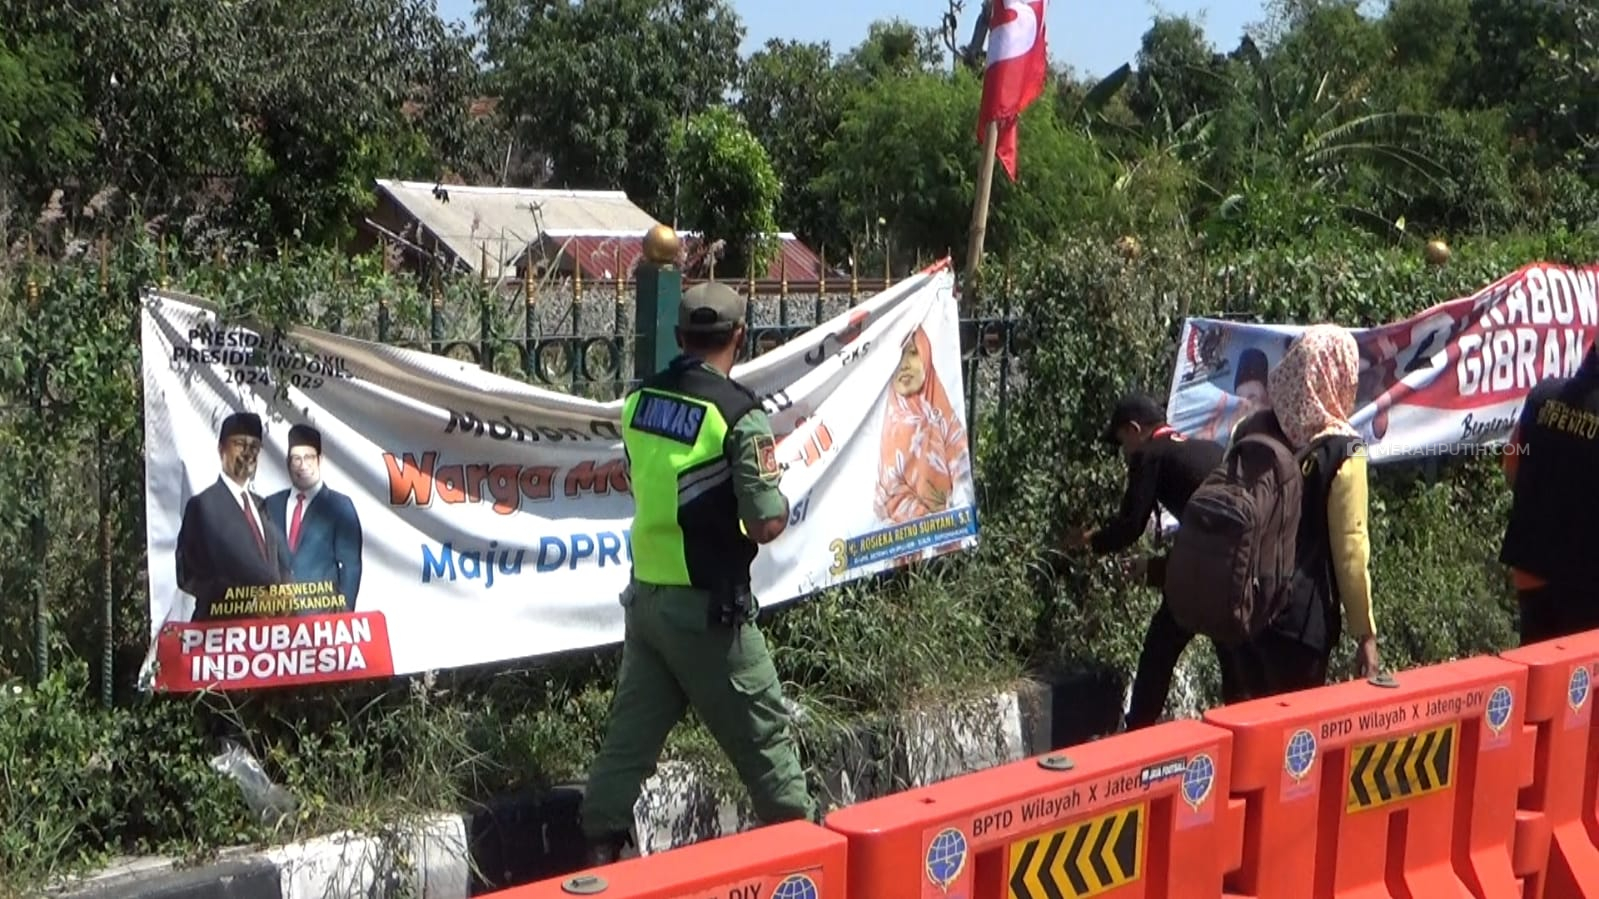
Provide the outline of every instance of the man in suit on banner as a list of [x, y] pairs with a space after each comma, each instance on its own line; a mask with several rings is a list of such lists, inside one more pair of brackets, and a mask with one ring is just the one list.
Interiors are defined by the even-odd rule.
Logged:
[[[289, 432], [287, 465], [292, 487], [274, 494], [266, 500], [267, 513], [289, 546], [293, 580], [300, 583], [332, 583], [343, 600], [343, 612], [355, 612], [362, 571], [361, 557], [363, 540], [361, 524], [352, 499], [323, 484], [320, 468], [322, 441], [319, 430], [306, 425], [295, 425]], [[341, 611], [338, 607], [324, 607], [304, 610], [308, 614]]]
[[282, 585], [290, 581], [289, 552], [280, 532], [267, 526], [261, 498], [250, 489], [262, 445], [263, 425], [259, 415], [244, 412], [231, 414], [221, 424], [218, 445], [221, 473], [216, 482], [188, 500], [183, 511], [175, 552], [176, 580], [179, 587], [196, 598], [193, 621], [263, 616], [254, 604], [255, 588]]

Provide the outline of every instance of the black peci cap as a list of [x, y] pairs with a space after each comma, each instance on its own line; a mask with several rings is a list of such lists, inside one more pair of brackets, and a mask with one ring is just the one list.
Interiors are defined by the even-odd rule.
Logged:
[[1101, 436], [1102, 442], [1115, 443], [1115, 430], [1127, 424], [1137, 424], [1141, 426], [1156, 425], [1165, 422], [1165, 411], [1149, 396], [1142, 394], [1129, 394], [1118, 400], [1112, 412], [1109, 423]]

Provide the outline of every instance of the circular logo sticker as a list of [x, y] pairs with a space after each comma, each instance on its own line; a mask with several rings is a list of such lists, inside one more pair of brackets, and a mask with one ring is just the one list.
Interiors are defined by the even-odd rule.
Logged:
[[1210, 797], [1214, 783], [1215, 769], [1213, 759], [1207, 754], [1198, 754], [1191, 759], [1184, 774], [1182, 784], [1182, 794], [1185, 801], [1192, 809], [1197, 810]]
[[1591, 683], [1591, 678], [1586, 665], [1580, 665], [1573, 670], [1568, 685], [1568, 702], [1574, 711], [1580, 710], [1588, 699]]
[[1501, 685], [1495, 688], [1489, 698], [1486, 710], [1485, 719], [1491, 731], [1496, 735], [1502, 731], [1510, 719], [1513, 706], [1513, 696], [1508, 687]]
[[1296, 782], [1304, 780], [1313, 767], [1317, 752], [1317, 744], [1314, 736], [1308, 729], [1300, 729], [1293, 733], [1288, 742], [1284, 758], [1285, 771]]
[[968, 844], [962, 832], [954, 828], [945, 828], [935, 835], [928, 845], [924, 861], [924, 867], [929, 880], [941, 890], [947, 892], [950, 886], [962, 873], [968, 852]]
[[805, 874], [794, 874], [785, 878], [773, 891], [771, 899], [818, 899], [819, 891], [814, 881]]

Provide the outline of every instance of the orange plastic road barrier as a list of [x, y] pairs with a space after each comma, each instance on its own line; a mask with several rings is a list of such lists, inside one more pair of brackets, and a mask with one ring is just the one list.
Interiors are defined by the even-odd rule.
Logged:
[[1518, 788], [1531, 782], [1531, 739], [1523, 730], [1527, 669], [1496, 658], [1484, 657], [1408, 671], [1396, 676], [1347, 683], [1213, 709], [1203, 719], [1235, 732], [1232, 795], [1245, 800], [1247, 810], [1242, 869], [1228, 883], [1228, 892], [1266, 899], [1308, 899], [1400, 897], [1423, 899], [1521, 897], [1522, 885], [1512, 866]]
[[826, 827], [849, 837], [849, 895], [869, 899], [1071, 899], [1103, 895], [1113, 899], [1215, 899], [1220, 896], [1223, 874], [1238, 864], [1242, 825], [1241, 808], [1230, 808], [1226, 799], [1231, 757], [1231, 735], [1195, 721], [1180, 721], [1075, 747], [1069, 756], [1056, 754], [1010, 764], [842, 809], [827, 817]]
[[790, 822], [761, 828], [585, 871], [571, 877], [552, 879], [489, 894], [504, 899], [570, 899], [574, 896], [594, 896], [603, 899], [845, 899], [847, 844], [842, 837], [807, 822]]
[[1543, 864], [1547, 871], [1529, 878], [1526, 899], [1571, 899], [1575, 897], [1599, 897], [1599, 848], [1595, 848], [1599, 825], [1595, 812], [1599, 791], [1599, 731], [1592, 726], [1592, 684], [1599, 671], [1599, 631], [1524, 647], [1501, 654], [1505, 659], [1528, 667], [1526, 719], [1536, 730], [1536, 749], [1533, 782], [1522, 802], [1525, 829], [1548, 841], [1548, 849], [1539, 853], [1538, 839], [1524, 839], [1525, 852], [1539, 856], [1523, 863], [1527, 867]]

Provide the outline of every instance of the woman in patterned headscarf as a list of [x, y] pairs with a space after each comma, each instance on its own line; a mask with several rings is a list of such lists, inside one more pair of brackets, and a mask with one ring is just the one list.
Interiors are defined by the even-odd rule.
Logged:
[[1228, 697], [1228, 702], [1324, 685], [1331, 653], [1345, 624], [1357, 643], [1355, 666], [1361, 677], [1376, 675], [1380, 664], [1372, 612], [1367, 521], [1367, 459], [1363, 442], [1348, 420], [1354, 409], [1360, 362], [1356, 341], [1348, 331], [1335, 325], [1315, 325], [1302, 332], [1269, 377], [1270, 410], [1258, 413], [1240, 425], [1238, 436], [1261, 429], [1282, 438], [1303, 460], [1304, 485], [1296, 555], [1296, 584], [1286, 607], [1253, 643], [1238, 650], [1239, 670], [1248, 696]]

